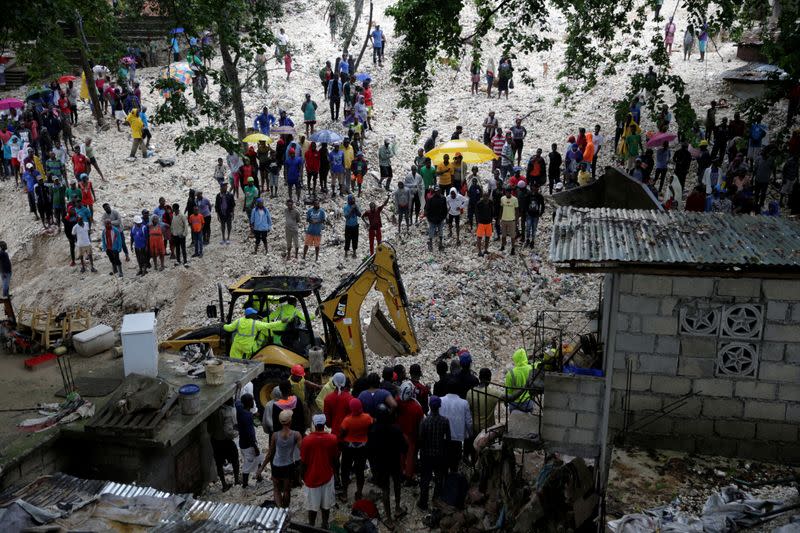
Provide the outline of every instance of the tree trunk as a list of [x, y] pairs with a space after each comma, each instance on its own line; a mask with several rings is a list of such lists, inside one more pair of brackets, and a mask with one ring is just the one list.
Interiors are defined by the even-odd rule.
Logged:
[[79, 14], [76, 11], [76, 17], [75, 22], [76, 32], [80, 41], [79, 45], [79, 49], [81, 60], [81, 64], [85, 78], [88, 92], [92, 107], [93, 114], [97, 122], [97, 128], [102, 128], [104, 124], [103, 112], [96, 88], [92, 69], [88, 59], [88, 52], [86, 39], [83, 31], [82, 20]]
[[[240, 141], [246, 136], [245, 117], [242, 95], [242, 88], [239, 79], [237, 70], [232, 58], [230, 50], [228, 45], [224, 38], [220, 38], [220, 54], [222, 59], [224, 72], [230, 86], [231, 101], [234, 112], [238, 137]], [[243, 150], [247, 148], [242, 142]]]
[[361, 15], [363, 10], [363, 0], [356, 0], [354, 8], [354, 16], [351, 28], [346, 39], [345, 40], [342, 48], [343, 52], [347, 53], [355, 33]]
[[373, 13], [373, 4], [372, 0], [370, 0], [369, 20], [365, 39], [358, 57], [352, 70], [353, 75], [358, 71], [358, 67], [363, 56], [365, 50], [368, 44], [372, 25], [373, 21], [372, 17]]

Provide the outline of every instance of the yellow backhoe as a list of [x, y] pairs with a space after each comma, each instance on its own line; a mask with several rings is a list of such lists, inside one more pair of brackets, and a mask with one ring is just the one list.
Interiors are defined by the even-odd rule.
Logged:
[[[363, 261], [355, 271], [347, 276], [324, 301], [320, 296], [322, 279], [313, 277], [275, 276], [245, 276], [227, 288], [230, 298], [226, 310], [221, 283], [219, 287], [219, 314], [228, 324], [241, 315], [245, 307], [254, 307], [264, 319], [287, 300], [296, 301], [298, 313], [277, 336], [260, 339], [260, 347], [251, 358], [264, 363], [266, 369], [253, 383], [257, 403], [262, 407], [269, 401], [272, 388], [281, 380], [288, 377], [291, 367], [297, 364], [325, 376], [341, 370], [352, 381], [365, 374], [366, 365], [360, 308], [373, 287], [382, 294], [388, 313], [388, 318], [375, 304], [366, 334], [367, 345], [377, 355], [389, 357], [419, 353], [419, 348], [394, 248], [389, 243], [381, 243], [374, 254]], [[218, 346], [217, 350], [227, 354], [231, 344], [229, 335], [218, 325], [189, 332], [181, 331], [162, 344], [173, 348], [193, 341]], [[312, 323], [314, 318], [305, 299], [312, 297], [316, 299], [317, 313], [322, 323], [322, 336], [316, 335]], [[208, 316], [217, 316], [214, 304], [207, 309]]]

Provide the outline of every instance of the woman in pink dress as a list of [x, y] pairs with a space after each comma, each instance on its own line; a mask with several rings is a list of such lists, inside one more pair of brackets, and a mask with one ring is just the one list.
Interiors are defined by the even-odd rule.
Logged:
[[674, 40], [674, 36], [676, 31], [676, 26], [673, 21], [673, 17], [670, 17], [668, 22], [665, 28], [665, 44], [669, 55], [672, 51], [672, 45]]

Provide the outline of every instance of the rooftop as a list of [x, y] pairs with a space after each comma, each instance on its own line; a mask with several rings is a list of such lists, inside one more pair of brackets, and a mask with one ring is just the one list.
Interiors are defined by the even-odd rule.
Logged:
[[556, 212], [550, 249], [550, 259], [562, 269], [590, 271], [611, 271], [634, 267], [639, 271], [646, 269], [679, 271], [691, 275], [728, 273], [772, 275], [790, 274], [800, 277], [800, 222], [782, 218], [692, 212], [562, 207]]

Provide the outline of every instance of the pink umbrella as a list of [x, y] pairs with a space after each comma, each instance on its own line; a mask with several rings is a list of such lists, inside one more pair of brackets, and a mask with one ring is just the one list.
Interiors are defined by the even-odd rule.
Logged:
[[20, 108], [24, 107], [24, 102], [18, 99], [14, 98], [8, 98], [0, 100], [0, 110], [8, 110], [14, 108]]
[[659, 147], [665, 142], [670, 142], [676, 139], [677, 135], [672, 133], [666, 132], [661, 132], [654, 135], [647, 141], [646, 145], [648, 148]]

